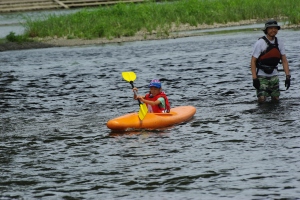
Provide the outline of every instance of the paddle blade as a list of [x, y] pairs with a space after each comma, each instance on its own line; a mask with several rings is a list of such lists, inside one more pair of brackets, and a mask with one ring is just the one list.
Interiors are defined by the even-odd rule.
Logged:
[[144, 104], [140, 104], [140, 109], [138, 113], [138, 115], [141, 121], [142, 120], [143, 120], [148, 112], [148, 108], [147, 108], [146, 104], [142, 103]]
[[131, 82], [135, 81], [136, 77], [136, 74], [133, 72], [122, 72], [122, 75], [123, 79], [129, 82], [130, 82], [133, 81]]

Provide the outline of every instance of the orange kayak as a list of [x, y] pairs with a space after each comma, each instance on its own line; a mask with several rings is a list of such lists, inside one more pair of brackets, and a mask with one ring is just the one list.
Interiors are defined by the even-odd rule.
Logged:
[[107, 127], [112, 130], [123, 131], [127, 129], [156, 129], [168, 127], [177, 124], [187, 121], [193, 117], [196, 112], [196, 108], [192, 106], [178, 106], [180, 107], [171, 108], [170, 113], [147, 113], [144, 119], [140, 120], [138, 116], [138, 113], [131, 113], [112, 119], [107, 122]]

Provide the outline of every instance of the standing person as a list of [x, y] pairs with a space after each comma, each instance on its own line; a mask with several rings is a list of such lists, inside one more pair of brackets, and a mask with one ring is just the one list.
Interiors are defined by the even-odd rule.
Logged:
[[[150, 90], [149, 93], [144, 96], [136, 96], [134, 93], [134, 99], [139, 99], [144, 103], [146, 103], [148, 110], [149, 113], [169, 113], [170, 111], [170, 105], [168, 99], [166, 95], [162, 90], [161, 82], [157, 79], [153, 79], [150, 83], [149, 86]], [[133, 90], [137, 91], [138, 90], [137, 88], [133, 88]]]
[[251, 62], [251, 70], [253, 81], [253, 85], [256, 89], [256, 93], [258, 98], [258, 102], [261, 103], [265, 102], [267, 97], [271, 96], [273, 101], [278, 101], [280, 94], [279, 86], [278, 69], [278, 65], [281, 60], [285, 74], [286, 74], [285, 85], [287, 91], [290, 86], [290, 79], [291, 77], [289, 69], [288, 61], [285, 54], [285, 49], [283, 41], [276, 36], [280, 27], [275, 20], [270, 20], [265, 23], [265, 27], [263, 29], [265, 36], [262, 37], [255, 43], [252, 55]]

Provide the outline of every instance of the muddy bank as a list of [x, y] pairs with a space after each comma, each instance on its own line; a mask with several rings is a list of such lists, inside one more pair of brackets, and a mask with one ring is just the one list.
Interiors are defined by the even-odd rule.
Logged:
[[[226, 27], [238, 27], [244, 25], [248, 25], [260, 23], [263, 21], [261, 20], [245, 20], [238, 22], [232, 22], [225, 24], [218, 24], [216, 23], [212, 25], [200, 25], [196, 26], [182, 25], [178, 27], [177, 26], [173, 26], [170, 31], [170, 35], [161, 35], [156, 32], [151, 33], [143, 31], [138, 32], [135, 36], [129, 37], [124, 37], [109, 39], [105, 38], [89, 39], [91, 40], [83, 39], [79, 39], [57, 38], [37, 38], [34, 42], [30, 42], [18, 43], [12, 42], [4, 43], [0, 44], [0, 52], [3, 51], [17, 50], [28, 49], [47, 48], [52, 47], [77, 46], [90, 45], [98, 45], [112, 43], [118, 43], [136, 41], [154, 40], [167, 39], [173, 39], [194, 36], [198, 36], [208, 34], [204, 32], [191, 32], [189, 31], [206, 30], [219, 28]], [[282, 25], [281, 28], [284, 29], [295, 28], [299, 28], [300, 24], [298, 25]], [[254, 31], [260, 30], [260, 28], [253, 28]]]
[[0, 44], [0, 52], [3, 51], [17, 50], [28, 49], [33, 49], [44, 48], [55, 47], [55, 45], [43, 43], [41, 42], [25, 42], [21, 43], [13, 42], [5, 42], [7, 43]]

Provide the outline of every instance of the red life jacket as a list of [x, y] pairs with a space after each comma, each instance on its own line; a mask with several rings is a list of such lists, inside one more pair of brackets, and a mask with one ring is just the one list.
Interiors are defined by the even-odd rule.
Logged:
[[162, 112], [169, 113], [170, 111], [170, 104], [166, 95], [164, 92], [160, 92], [158, 95], [154, 96], [153, 96], [149, 93], [150, 94], [146, 94], [145, 99], [151, 101], [155, 101], [159, 99], [157, 98], [163, 97], [165, 99], [165, 103], [166, 107], [164, 108], [163, 108], [158, 105], [147, 105], [148, 109], [150, 107], [152, 109], [150, 109], [148, 110], [152, 110], [153, 113], [164, 113]]
[[264, 39], [268, 46], [266, 50], [263, 52], [261, 54], [258, 58], [257, 61], [257, 68], [260, 69], [264, 70], [265, 73], [270, 74], [272, 73], [274, 69], [277, 69], [277, 66], [280, 62], [281, 58], [281, 54], [278, 47], [278, 41], [276, 37], [275, 38], [275, 43], [273, 44], [271, 44], [269, 40], [265, 37], [267, 36], [263, 36], [263, 37], [259, 39]]

